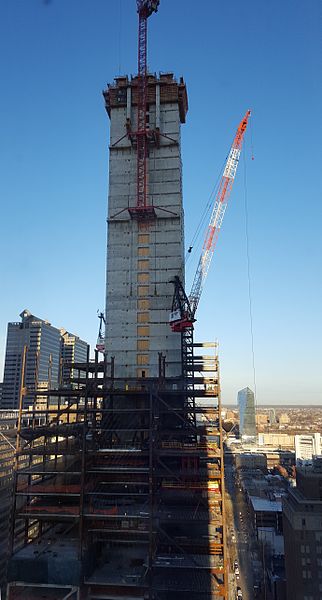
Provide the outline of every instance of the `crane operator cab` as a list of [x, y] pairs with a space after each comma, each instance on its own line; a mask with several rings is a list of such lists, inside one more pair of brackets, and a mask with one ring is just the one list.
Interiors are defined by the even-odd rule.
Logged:
[[159, 6], [160, 0], [137, 0], [137, 12], [140, 13], [141, 11], [145, 11], [145, 16], [148, 17], [154, 12], [157, 12]]

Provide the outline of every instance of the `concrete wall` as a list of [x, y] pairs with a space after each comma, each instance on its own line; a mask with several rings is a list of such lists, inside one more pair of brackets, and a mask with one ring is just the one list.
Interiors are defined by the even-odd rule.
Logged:
[[[126, 115], [130, 113], [133, 131], [136, 126], [136, 106], [111, 108], [108, 216], [106, 319], [106, 349], [108, 356], [115, 356], [116, 376], [141, 377], [155, 377], [158, 373], [158, 351], [166, 355], [167, 376], [181, 375], [181, 346], [180, 335], [171, 331], [168, 320], [172, 302], [173, 286], [169, 281], [177, 274], [183, 279], [183, 263], [184, 245], [183, 222], [179, 108], [177, 103], [171, 102], [160, 105], [160, 131], [173, 139], [177, 144], [161, 135], [160, 148], [150, 147], [148, 162], [148, 203], [154, 205], [157, 218], [149, 223], [132, 220], [127, 208], [136, 206], [137, 184], [137, 155], [127, 136], [114, 146], [111, 146], [125, 134]], [[150, 105], [149, 116], [149, 127], [154, 130], [156, 109], [155, 105]]]

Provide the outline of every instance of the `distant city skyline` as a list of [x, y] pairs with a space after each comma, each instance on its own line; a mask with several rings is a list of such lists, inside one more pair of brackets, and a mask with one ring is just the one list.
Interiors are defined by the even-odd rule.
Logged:
[[[249, 107], [253, 112], [226, 218], [197, 315], [196, 340], [219, 340], [223, 404], [235, 406], [238, 389], [256, 384], [256, 405], [322, 405], [321, 345], [322, 327], [321, 237], [320, 233], [322, 180], [311, 175], [322, 131], [320, 108], [322, 101], [322, 84], [319, 77], [321, 49], [321, 4], [312, 0], [309, 10], [300, 0], [268, 3], [246, 0], [242, 8], [237, 0], [222, 6], [207, 0], [197, 18], [194, 2], [162, 0], [158, 13], [149, 22], [148, 64], [151, 72], [173, 71], [177, 77], [183, 75], [188, 88], [189, 109], [182, 135], [186, 249], [190, 244], [241, 117]], [[137, 18], [134, 0], [59, 3], [38, 1], [33, 3], [1, 3], [0, 10], [2, 92], [0, 102], [2, 118], [0, 195], [3, 200], [0, 227], [0, 280], [2, 284], [0, 330], [0, 382], [2, 379], [7, 323], [16, 320], [24, 305], [58, 327], [64, 326], [95, 346], [98, 329], [97, 309], [104, 309], [106, 228], [108, 177], [108, 127], [101, 90], [119, 74], [135, 74], [137, 58]], [[245, 222], [248, 214], [248, 227], [256, 382], [253, 376], [253, 361], [250, 329]], [[202, 236], [198, 238], [186, 264], [188, 292], [200, 251]]]

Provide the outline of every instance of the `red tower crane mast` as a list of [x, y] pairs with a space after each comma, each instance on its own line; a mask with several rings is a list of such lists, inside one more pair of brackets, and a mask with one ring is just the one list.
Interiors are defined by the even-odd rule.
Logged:
[[237, 169], [243, 141], [250, 115], [250, 110], [248, 110], [239, 125], [229, 153], [216, 196], [210, 220], [203, 245], [202, 250], [189, 297], [187, 297], [179, 277], [175, 277], [173, 281], [175, 289], [170, 317], [170, 324], [173, 331], [182, 332], [192, 327], [195, 317], [196, 312], [215, 249], [228, 201], [231, 192]]
[[154, 209], [149, 204], [147, 200], [147, 172], [148, 142], [147, 119], [146, 115], [147, 111], [147, 21], [153, 12], [157, 12], [160, 0], [137, 0], [137, 10], [139, 18], [138, 43], [138, 74], [137, 97], [137, 129], [136, 133], [137, 157], [137, 199], [136, 206], [129, 209], [132, 217], [142, 219], [151, 218], [152, 214], [154, 215]]

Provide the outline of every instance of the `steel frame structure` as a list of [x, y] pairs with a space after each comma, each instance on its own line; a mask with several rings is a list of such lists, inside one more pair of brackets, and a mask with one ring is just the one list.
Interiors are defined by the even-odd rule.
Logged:
[[[190, 357], [181, 378], [166, 378], [165, 356], [159, 355], [159, 377], [154, 379], [115, 379], [113, 362], [95, 360], [70, 366], [78, 371], [70, 389], [48, 390], [46, 405], [37, 406], [37, 395], [44, 396], [44, 391], [36, 391], [34, 406], [27, 412], [35, 426], [23, 427], [25, 410], [21, 410], [16, 462], [14, 517], [12, 523], [12, 553], [9, 572], [9, 589], [16, 590], [17, 573], [26, 573], [26, 564], [33, 564], [31, 583], [41, 585], [41, 566], [46, 562], [48, 574], [52, 569], [50, 584], [77, 586], [79, 598], [132, 598], [180, 600], [188, 596], [193, 600], [227, 598], [223, 457], [218, 359], [214, 344], [194, 344], [190, 339], [191, 346], [182, 358]], [[208, 347], [208, 355], [193, 356], [192, 349]], [[61, 565], [59, 581], [55, 581], [56, 565]], [[68, 573], [63, 582], [61, 573], [66, 565]]]

